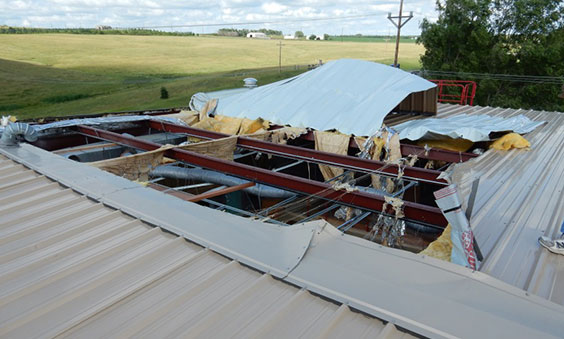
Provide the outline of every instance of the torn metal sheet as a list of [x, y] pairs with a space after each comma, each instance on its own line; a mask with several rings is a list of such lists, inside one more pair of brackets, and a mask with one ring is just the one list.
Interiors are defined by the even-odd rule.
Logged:
[[[385, 65], [367, 61], [350, 59], [339, 59], [310, 71], [291, 78], [219, 99], [215, 113], [235, 117], [244, 117], [252, 119], [263, 118], [276, 124], [289, 125], [296, 127], [310, 127], [321, 131], [333, 129], [338, 129], [341, 133], [360, 135], [371, 135], [381, 127], [384, 117], [411, 93], [424, 91], [437, 86], [424, 79], [404, 71]], [[199, 103], [204, 101], [198, 98]]]
[[529, 133], [539, 126], [545, 123], [544, 121], [534, 121], [523, 115], [511, 117], [503, 117], [484, 115], [477, 115], [459, 114], [461, 115], [451, 116], [444, 118], [433, 118], [413, 120], [394, 126], [394, 129], [398, 131], [400, 135], [400, 139], [408, 139], [413, 141], [422, 139], [431, 140], [444, 139], [445, 136], [453, 139], [462, 138], [475, 142], [491, 140], [490, 134], [494, 132], [515, 132], [521, 134]]
[[[108, 127], [115, 124], [119, 124], [131, 122], [144, 121], [148, 120], [163, 121], [181, 125], [188, 125], [182, 120], [177, 118], [161, 116], [135, 115], [129, 116], [114, 116], [94, 118], [72, 119], [65, 120], [44, 124], [30, 125], [40, 134], [49, 134], [52, 130], [56, 130], [62, 128], [67, 128], [79, 125], [87, 125], [104, 126]], [[0, 134], [2, 134], [4, 127], [0, 126]]]
[[532, 120], [546, 121], [546, 124], [526, 135], [532, 146], [531, 150], [517, 149], [506, 151], [488, 150], [481, 156], [455, 166], [449, 171], [453, 182], [457, 184], [461, 195], [464, 199], [462, 205], [465, 210], [475, 180], [480, 177], [480, 184], [476, 193], [470, 222], [484, 259], [480, 270], [494, 277], [564, 306], [564, 257], [553, 254], [541, 247], [537, 240], [540, 236], [556, 237], [560, 235], [560, 228], [564, 219], [564, 119], [564, 113], [474, 106], [475, 107], [439, 104], [439, 117], [444, 118], [457, 116], [463, 114], [498, 116], [508, 118], [521, 114]]

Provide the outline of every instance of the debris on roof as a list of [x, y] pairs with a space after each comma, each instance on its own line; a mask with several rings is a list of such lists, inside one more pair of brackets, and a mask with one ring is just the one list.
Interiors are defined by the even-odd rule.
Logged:
[[520, 134], [526, 134], [545, 123], [544, 121], [534, 121], [523, 115], [519, 115], [507, 118], [498, 116], [480, 115], [462, 114], [445, 118], [431, 118], [408, 121], [393, 127], [400, 133], [400, 139], [417, 140], [440, 140], [446, 137], [454, 139], [462, 138], [473, 142], [486, 141], [492, 140], [492, 133], [513, 131]]
[[564, 259], [543, 250], [537, 240], [540, 236], [557, 237], [564, 218], [564, 201], [562, 193], [564, 189], [564, 163], [561, 158], [564, 147], [564, 114], [559, 112], [546, 112], [486, 107], [472, 107], [440, 104], [438, 118], [442, 119], [462, 115], [498, 117], [504, 119], [522, 115], [531, 120], [547, 122], [540, 128], [536, 128], [526, 136], [533, 146], [530, 150], [514, 149], [507, 152], [500, 152], [490, 149], [480, 156], [466, 162], [457, 164], [449, 169], [451, 181], [456, 184], [463, 199], [462, 208], [466, 210], [474, 181], [479, 177], [480, 183], [475, 196], [474, 211], [469, 221], [484, 258], [480, 270], [503, 281], [564, 306]]
[[418, 254], [434, 257], [441, 260], [451, 262], [452, 250], [451, 227], [449, 223], [439, 238], [429, 244], [430, 245]]
[[530, 148], [530, 142], [520, 135], [516, 133], [509, 133], [493, 142], [490, 146], [490, 148], [501, 150], [508, 150], [514, 148], [520, 149], [525, 148]]

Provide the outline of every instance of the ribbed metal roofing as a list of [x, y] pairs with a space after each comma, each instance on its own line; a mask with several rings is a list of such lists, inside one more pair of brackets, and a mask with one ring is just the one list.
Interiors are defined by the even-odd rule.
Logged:
[[380, 337], [404, 338], [412, 336], [399, 330], [393, 325], [351, 310], [348, 306], [324, 299], [211, 251], [88, 198], [0, 155], [0, 291], [0, 336], [5, 338], [62, 337], [86, 338], [91, 337], [193, 337], [210, 338], [233, 337], [341, 337], [368, 338]]
[[379, 130], [386, 115], [412, 93], [424, 91], [437, 86], [435, 84], [417, 76], [393, 67], [363, 60], [339, 59], [325, 64], [317, 68], [294, 77], [228, 96], [223, 92], [218, 93], [219, 99], [216, 114], [254, 119], [262, 118], [277, 124], [288, 124], [294, 127], [308, 127], [320, 130], [338, 129], [341, 133], [360, 135], [370, 135]]
[[[75, 162], [26, 144], [16, 147], [0, 148], [0, 152], [30, 169], [1, 157], [0, 174], [4, 176], [0, 188], [0, 336], [10, 337], [89, 336], [111, 336], [162, 337], [166, 336], [217, 337], [319, 337], [407, 336], [399, 327], [422, 336], [447, 338], [456, 337], [559, 337], [563, 329], [563, 307], [523, 291], [482, 273], [446, 262], [383, 246], [342, 233], [322, 221], [291, 226], [278, 226], [238, 217], [163, 194], [84, 164]], [[359, 310], [376, 318], [367, 317], [351, 310]]]
[[480, 115], [485, 114], [496, 117], [512, 117], [523, 115], [535, 121], [546, 121], [546, 123], [525, 136], [531, 143], [531, 150], [513, 150], [507, 151], [489, 150], [484, 154], [465, 163], [456, 165], [453, 175], [454, 182], [458, 183], [462, 196], [469, 197], [472, 183], [476, 178], [480, 178], [471, 223], [477, 241], [485, 257], [483, 264], [480, 270], [494, 277], [564, 306], [564, 256], [550, 253], [539, 245], [537, 239], [541, 236], [555, 237], [560, 235], [559, 230], [564, 218], [564, 113], [516, 109], [446, 105], [440, 105], [438, 117], [451, 117], [463, 114]]

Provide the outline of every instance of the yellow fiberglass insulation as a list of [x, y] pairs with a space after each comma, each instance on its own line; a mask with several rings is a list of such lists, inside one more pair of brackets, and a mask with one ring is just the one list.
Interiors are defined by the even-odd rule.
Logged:
[[523, 137], [517, 133], [508, 133], [499, 139], [493, 142], [489, 147], [498, 150], [509, 150], [513, 148], [517, 148], [519, 149], [526, 148], [530, 148], [530, 142]]
[[451, 138], [444, 138], [446, 139], [434, 140], [418, 140], [416, 145], [423, 146], [428, 145], [426, 146], [433, 148], [437, 148], [461, 152], [465, 152], [472, 147], [473, 143], [472, 141], [466, 139], [460, 138], [455, 139]]
[[451, 237], [451, 228], [450, 223], [444, 230], [441, 236], [434, 241], [429, 244], [428, 247], [419, 253], [420, 254], [428, 256], [447, 261], [451, 261], [452, 244]]
[[233, 135], [253, 134], [268, 129], [269, 125], [269, 122], [262, 119], [251, 120], [249, 119], [217, 115], [214, 117], [205, 117], [198, 122], [192, 125], [192, 127], [228, 134]]

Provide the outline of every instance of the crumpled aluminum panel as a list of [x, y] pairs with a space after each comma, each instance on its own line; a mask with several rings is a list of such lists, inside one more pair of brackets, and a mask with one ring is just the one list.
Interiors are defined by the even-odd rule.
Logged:
[[[179, 119], [170, 117], [160, 116], [138, 115], [126, 115], [122, 116], [112, 116], [92, 118], [82, 118], [62, 120], [44, 124], [39, 124], [31, 125], [37, 132], [43, 135], [53, 133], [58, 133], [58, 129], [67, 128], [79, 125], [102, 126], [106, 128], [132, 122], [151, 120], [159, 121], [159, 120], [175, 124], [186, 125], [186, 123]], [[5, 128], [0, 125], [0, 136]]]
[[423, 139], [427, 140], [438, 139], [449, 137], [454, 139], [461, 138], [467, 139], [475, 142], [491, 140], [490, 133], [497, 132], [515, 132], [521, 134], [526, 134], [545, 123], [544, 121], [534, 121], [523, 115], [519, 115], [511, 117], [506, 117], [483, 115], [476, 115], [462, 114], [458, 115], [441, 118], [431, 118], [408, 121], [393, 127], [398, 131], [401, 139], [418, 140]]

